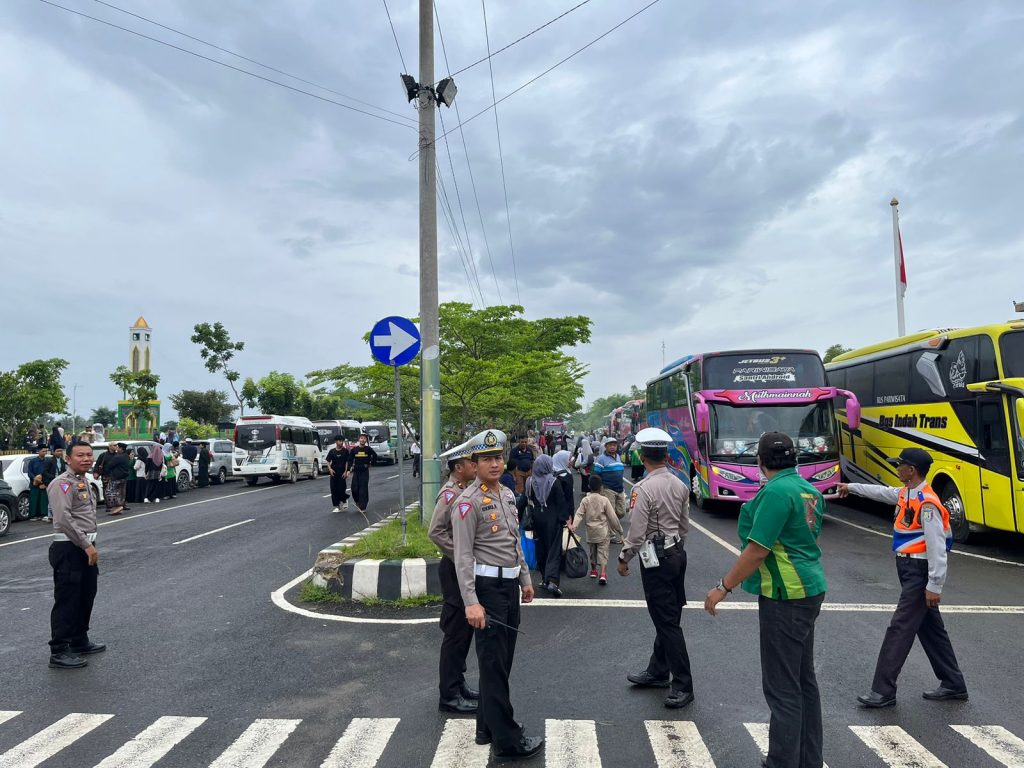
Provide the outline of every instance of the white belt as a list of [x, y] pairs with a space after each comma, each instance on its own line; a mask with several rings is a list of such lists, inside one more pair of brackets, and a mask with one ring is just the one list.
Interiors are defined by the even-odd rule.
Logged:
[[478, 576], [501, 578], [518, 578], [520, 574], [520, 565], [510, 567], [504, 566], [494, 566], [477, 563], [474, 563], [474, 574]]
[[927, 553], [907, 553], [895, 552], [896, 556], [899, 557], [915, 559], [920, 559], [927, 560]]
[[[63, 542], [71, 542], [70, 538], [64, 534], [60, 533], [56, 533], [52, 535], [54, 541]], [[83, 534], [90, 543], [95, 543], [97, 536], [96, 532]]]

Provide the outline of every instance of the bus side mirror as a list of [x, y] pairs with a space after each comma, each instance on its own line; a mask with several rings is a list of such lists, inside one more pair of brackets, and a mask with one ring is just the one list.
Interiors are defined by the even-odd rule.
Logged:
[[846, 408], [848, 424], [850, 429], [853, 430], [859, 429], [861, 418], [861, 407], [857, 399], [852, 397], [847, 400]]
[[709, 432], [710, 422], [709, 406], [704, 401], [699, 401], [696, 405], [696, 428], [698, 433], [705, 434]]

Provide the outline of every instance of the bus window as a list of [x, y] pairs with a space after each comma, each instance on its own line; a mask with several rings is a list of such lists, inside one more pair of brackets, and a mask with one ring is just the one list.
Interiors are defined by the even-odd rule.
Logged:
[[672, 400], [670, 404], [671, 407], [682, 407], [686, 406], [688, 399], [686, 377], [683, 372], [679, 372], [671, 376], [672, 388]]
[[688, 367], [686, 371], [689, 381], [690, 389], [691, 393], [702, 390], [701, 367], [700, 360], [694, 360]]
[[996, 361], [995, 349], [990, 336], [979, 336], [977, 381], [991, 381], [999, 378]]
[[909, 356], [903, 354], [877, 360], [874, 364], [875, 372], [875, 404], [883, 405], [907, 403], [909, 395]]
[[1024, 377], [1024, 331], [1004, 333], [1000, 339], [1000, 347], [1004, 377], [1010, 378], [1015, 377]]
[[911, 378], [911, 402], [918, 403], [938, 402], [946, 399], [946, 392], [938, 364], [939, 355], [935, 352], [926, 351], [918, 354], [913, 366], [914, 373]]
[[847, 388], [855, 394], [860, 403], [867, 405], [875, 403], [874, 390], [874, 364], [869, 362], [852, 366], [847, 369]]
[[966, 385], [977, 381], [977, 358], [978, 336], [970, 336], [951, 340], [941, 354], [939, 368], [943, 383], [951, 400], [968, 396]]
[[1024, 397], [1016, 397], [1013, 402], [1013, 421], [1015, 428], [1015, 435], [1017, 450], [1017, 458], [1016, 465], [1018, 478], [1024, 480]]
[[846, 369], [828, 371], [827, 376], [829, 385], [841, 389], [847, 389], [846, 383], [847, 375]]
[[1010, 475], [1010, 455], [1008, 438], [1006, 428], [1002, 396], [996, 397], [984, 397], [979, 400], [979, 434], [978, 447], [982, 454], [986, 468], [994, 472], [1005, 475]]

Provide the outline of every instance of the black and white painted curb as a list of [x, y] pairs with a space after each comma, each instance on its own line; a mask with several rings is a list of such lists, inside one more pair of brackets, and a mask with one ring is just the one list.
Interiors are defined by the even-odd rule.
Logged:
[[[345, 559], [341, 552], [343, 548], [350, 546], [399, 517], [399, 513], [394, 513], [343, 540], [321, 550], [318, 554], [311, 578], [312, 584], [329, 589], [345, 599], [361, 600], [371, 598], [389, 600], [441, 594], [441, 587], [438, 573], [439, 560], [419, 558], [401, 560]], [[412, 504], [406, 514], [411, 514], [418, 509], [418, 504]]]

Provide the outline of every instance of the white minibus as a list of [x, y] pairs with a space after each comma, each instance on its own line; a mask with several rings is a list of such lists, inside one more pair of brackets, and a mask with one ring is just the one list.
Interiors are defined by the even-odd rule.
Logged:
[[237, 448], [245, 452], [245, 457], [241, 464], [235, 468], [235, 475], [244, 478], [249, 486], [256, 485], [260, 477], [267, 477], [276, 482], [286, 480], [295, 483], [300, 475], [312, 478], [319, 476], [322, 459], [319, 435], [310, 420], [304, 417], [269, 415], [241, 416], [236, 423], [234, 441]]

